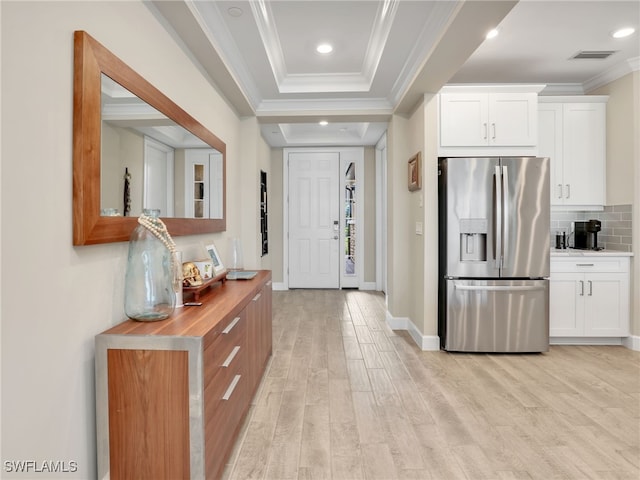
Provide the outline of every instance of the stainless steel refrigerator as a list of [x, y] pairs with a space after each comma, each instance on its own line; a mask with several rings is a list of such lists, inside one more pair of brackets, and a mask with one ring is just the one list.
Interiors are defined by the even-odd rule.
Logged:
[[543, 352], [549, 349], [549, 264], [550, 248], [549, 159], [532, 157], [492, 157], [488, 158], [439, 158], [439, 334], [442, 348], [448, 351], [481, 352]]

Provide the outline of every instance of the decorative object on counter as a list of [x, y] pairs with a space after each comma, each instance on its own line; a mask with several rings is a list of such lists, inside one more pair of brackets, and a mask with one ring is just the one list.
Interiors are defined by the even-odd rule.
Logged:
[[256, 271], [241, 271], [237, 270], [235, 271], [231, 271], [227, 273], [226, 278], [229, 280], [248, 280], [252, 279], [256, 276], [258, 272]]
[[183, 286], [183, 294], [185, 298], [189, 298], [195, 302], [198, 302], [201, 294], [211, 287], [215, 285], [219, 282], [224, 283], [227, 279], [227, 270], [224, 270], [223, 272], [211, 278], [204, 280], [201, 285], [191, 287]]
[[232, 270], [241, 270], [244, 268], [243, 261], [243, 257], [242, 246], [239, 238], [235, 237], [229, 238], [229, 251], [231, 262], [230, 260], [229, 269]]
[[[176, 308], [182, 307], [184, 306], [183, 297], [183, 274], [182, 269], [178, 269], [180, 280], [177, 287], [175, 289], [175, 294], [176, 298], [175, 305]], [[181, 251], [176, 251], [175, 254], [176, 262], [181, 266], [183, 255]]]
[[130, 187], [131, 175], [128, 171], [128, 168], [125, 168], [124, 183], [124, 194], [123, 198], [124, 204], [124, 216], [129, 216], [131, 209], [131, 202]]
[[182, 283], [184, 287], [194, 287], [199, 286], [203, 284], [203, 279], [197, 266], [192, 262], [186, 262], [182, 264], [182, 275], [183, 281]]
[[416, 191], [421, 189], [421, 180], [422, 176], [421, 165], [421, 152], [419, 152], [409, 159], [408, 164], [408, 191]]
[[127, 267], [125, 282], [125, 314], [133, 320], [146, 321], [154, 321], [167, 319], [173, 312], [176, 304], [176, 293], [181, 286], [181, 271], [176, 253], [176, 247], [165, 225], [159, 217], [159, 210], [145, 210], [138, 219], [138, 225], [134, 230], [130, 237]]
[[198, 269], [204, 281], [213, 277], [213, 264], [211, 259], [201, 259], [193, 261], [193, 263]]
[[213, 271], [215, 276], [219, 275], [226, 270], [226, 269], [222, 262], [219, 254], [215, 245], [215, 244], [211, 243], [205, 247], [211, 258], [213, 266]]
[[555, 242], [555, 248], [558, 249], [563, 249], [567, 248], [567, 242], [566, 233], [563, 231], [558, 231], [557, 233], [556, 231]]

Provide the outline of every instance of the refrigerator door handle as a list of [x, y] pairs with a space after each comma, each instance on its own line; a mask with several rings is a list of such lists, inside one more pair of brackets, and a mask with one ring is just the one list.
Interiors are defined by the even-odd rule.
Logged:
[[454, 289], [462, 291], [532, 291], [543, 290], [546, 288], [542, 285], [538, 286], [501, 286], [497, 285], [489, 286], [465, 285], [459, 285], [454, 283]]
[[511, 216], [511, 207], [509, 191], [508, 174], [508, 168], [506, 165], [502, 167], [502, 180], [503, 188], [502, 186], [503, 201], [502, 224], [503, 235], [502, 244], [502, 263], [501, 267], [503, 268], [508, 264], [508, 260], [510, 256], [509, 248], [510, 242], [510, 234], [509, 223]]
[[494, 206], [495, 214], [495, 218], [493, 227], [495, 250], [495, 266], [499, 269], [501, 268], [502, 252], [503, 245], [502, 244], [502, 223], [503, 219], [502, 204], [502, 191], [501, 170], [501, 166], [495, 166], [495, 174], [494, 178], [495, 190]]

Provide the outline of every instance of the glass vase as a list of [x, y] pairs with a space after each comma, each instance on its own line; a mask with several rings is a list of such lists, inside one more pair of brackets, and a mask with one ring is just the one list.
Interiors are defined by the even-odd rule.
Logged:
[[230, 262], [228, 266], [229, 270], [233, 271], [236, 270], [243, 270], [244, 266], [242, 247], [242, 245], [239, 238], [235, 237], [229, 238], [229, 248]]
[[[166, 319], [175, 311], [176, 294], [174, 290], [175, 272], [175, 262], [172, 254], [164, 243], [147, 228], [139, 224], [132, 233], [130, 239], [125, 284], [125, 314], [133, 320], [146, 321], [156, 321]], [[152, 217], [151, 221], [159, 222], [157, 211], [144, 211], [147, 216]]]

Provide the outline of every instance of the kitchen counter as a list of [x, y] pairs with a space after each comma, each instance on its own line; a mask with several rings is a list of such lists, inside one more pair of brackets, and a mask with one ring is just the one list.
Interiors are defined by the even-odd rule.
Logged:
[[551, 257], [578, 257], [601, 256], [616, 256], [633, 257], [633, 252], [628, 252], [613, 250], [597, 250], [599, 251], [592, 250], [570, 249], [559, 249], [551, 248]]

